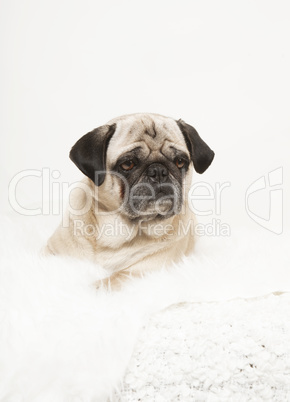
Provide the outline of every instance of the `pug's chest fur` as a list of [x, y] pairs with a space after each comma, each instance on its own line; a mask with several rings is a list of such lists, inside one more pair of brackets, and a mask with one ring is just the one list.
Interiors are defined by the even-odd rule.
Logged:
[[136, 273], [145, 269], [150, 271], [180, 260], [183, 255], [187, 255], [192, 251], [195, 242], [193, 233], [194, 227], [184, 227], [185, 220], [194, 226], [194, 219], [188, 220], [187, 214], [184, 216], [176, 216], [163, 222], [139, 222], [135, 224], [128, 225], [128, 223], [120, 222], [120, 217], [114, 222], [107, 221], [106, 225], [99, 225], [100, 229], [95, 237], [87, 239], [93, 249], [93, 253], [90, 253], [94, 262], [100, 264], [111, 273], [127, 270]]

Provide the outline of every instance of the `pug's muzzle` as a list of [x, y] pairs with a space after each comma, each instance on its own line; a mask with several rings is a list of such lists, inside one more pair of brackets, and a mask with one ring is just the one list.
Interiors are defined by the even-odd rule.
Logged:
[[123, 211], [129, 218], [134, 219], [150, 220], [158, 218], [159, 219], [166, 219], [179, 213], [181, 209], [183, 201], [182, 194], [182, 183], [178, 181], [165, 165], [161, 163], [155, 162], [145, 168], [139, 179], [131, 185], [128, 182], [128, 196], [124, 198]]

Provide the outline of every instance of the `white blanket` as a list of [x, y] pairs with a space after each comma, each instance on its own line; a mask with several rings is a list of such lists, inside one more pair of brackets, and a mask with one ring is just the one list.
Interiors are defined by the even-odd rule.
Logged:
[[[48, 217], [28, 217], [18, 220], [2, 216], [1, 223], [0, 315], [0, 401], [105, 401], [109, 396], [136, 401], [128, 389], [129, 382], [127, 377], [126, 393], [116, 397], [115, 390], [121, 387], [140, 329], [154, 313], [160, 314], [156, 322], [164, 320], [169, 310], [160, 311], [174, 304], [187, 302], [177, 307], [183, 320], [196, 322], [196, 317], [186, 314], [188, 303], [196, 302], [219, 302], [237, 298], [250, 298], [266, 295], [272, 292], [290, 292], [290, 282], [289, 233], [278, 236], [260, 229], [259, 234], [246, 231], [232, 230], [232, 237], [204, 237], [199, 240], [194, 255], [175, 267], [150, 274], [142, 279], [130, 281], [121, 292], [110, 293], [94, 289], [94, 282], [104, 274], [102, 269], [87, 262], [58, 257], [43, 258], [37, 253], [52, 230]], [[205, 400], [196, 393], [198, 389], [193, 386], [181, 400]], [[235, 321], [235, 302], [222, 303]], [[203, 327], [202, 308], [199, 319], [204, 338], [209, 330], [209, 337], [213, 336], [212, 329]], [[277, 317], [289, 316], [289, 302], [287, 310], [277, 311]], [[187, 332], [180, 326], [181, 337], [187, 339]], [[184, 381], [177, 376], [173, 383], [184, 385]], [[177, 343], [174, 347], [174, 353], [178, 354], [182, 350]], [[144, 349], [151, 340], [146, 337], [142, 340]], [[158, 398], [150, 400], [169, 400], [160, 392]], [[289, 340], [289, 325], [283, 327]], [[198, 326], [192, 325], [192, 331], [198, 331]], [[209, 392], [211, 381], [204, 388]], [[216, 314], [211, 308], [206, 314]], [[158, 390], [158, 375], [154, 386]], [[174, 315], [166, 322], [174, 322]], [[154, 372], [154, 354], [151, 370]], [[212, 303], [213, 307], [221, 303]], [[231, 374], [230, 365], [227, 372]]]

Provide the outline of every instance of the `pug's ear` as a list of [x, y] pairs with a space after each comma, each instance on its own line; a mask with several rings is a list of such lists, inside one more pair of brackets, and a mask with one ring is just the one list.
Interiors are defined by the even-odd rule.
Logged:
[[106, 159], [106, 155], [108, 144], [116, 129], [116, 123], [111, 125], [105, 125], [95, 129], [81, 137], [71, 149], [69, 156], [78, 168], [98, 186], [99, 186], [105, 181]]
[[177, 123], [183, 135], [193, 163], [195, 169], [197, 173], [203, 173], [211, 164], [215, 154], [205, 142], [201, 138], [195, 129], [191, 126], [183, 121], [184, 120], [178, 119]]

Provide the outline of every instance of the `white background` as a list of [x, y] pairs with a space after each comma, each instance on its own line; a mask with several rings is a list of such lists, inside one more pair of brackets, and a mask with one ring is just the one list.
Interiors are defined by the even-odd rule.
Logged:
[[[214, 163], [204, 175], [195, 177], [196, 181], [204, 180], [212, 184], [228, 182], [232, 185], [223, 192], [221, 221], [232, 225], [241, 224], [257, 230], [264, 230], [248, 216], [245, 210], [245, 193], [248, 186], [258, 178], [279, 167], [283, 167], [284, 227], [289, 219], [289, 187], [290, 78], [290, 24], [289, 1], [129, 1], [21, 1], [9, 0], [1, 2], [0, 22], [1, 36], [1, 118], [0, 122], [1, 142], [1, 209], [5, 214], [12, 211], [8, 201], [8, 185], [13, 176], [25, 169], [41, 169], [45, 167], [62, 172], [58, 182], [72, 182], [82, 177], [68, 157], [69, 149], [80, 136], [118, 115], [136, 112], [154, 112], [182, 119], [193, 125], [216, 153]], [[21, 205], [31, 208], [41, 206], [41, 178], [31, 177], [21, 181], [16, 189]], [[269, 194], [265, 191], [258, 194], [251, 207], [257, 214], [266, 217], [269, 209]]]

